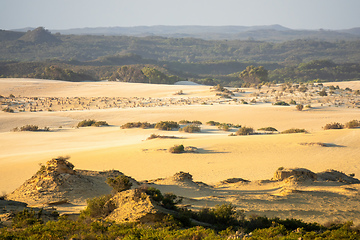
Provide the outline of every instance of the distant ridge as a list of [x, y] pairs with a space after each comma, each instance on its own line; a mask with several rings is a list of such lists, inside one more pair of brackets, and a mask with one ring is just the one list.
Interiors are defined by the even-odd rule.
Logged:
[[49, 43], [60, 42], [60, 40], [58, 39], [48, 31], [46, 30], [42, 27], [39, 27], [31, 31], [30, 29], [26, 34], [25, 34], [21, 37], [18, 39], [20, 40], [28, 42], [41, 43], [47, 42]]
[[198, 38], [206, 40], [248, 40], [271, 41], [285, 41], [297, 39], [307, 39], [309, 38], [323, 40], [352, 40], [359, 39], [360, 33], [360, 28], [356, 28], [347, 30], [340, 30], [336, 31], [319, 29], [320, 30], [295, 30], [276, 24], [275, 25], [253, 26], [199, 26], [195, 25], [191, 26], [165, 26], [161, 25], [155, 26], [118, 27], [79, 28], [64, 30], [50, 30], [54, 32], [67, 35], [71, 34], [78, 35], [93, 35], [116, 36], [135, 36], [139, 37], [152, 36], [157, 36], [175, 38]]
[[[64, 35], [90, 35], [113, 36], [133, 36], [138, 37], [157, 36], [171, 38], [195, 38], [207, 40], [249, 40], [262, 41], [279, 42], [300, 39], [313, 39], [326, 41], [349, 40], [358, 40], [360, 37], [360, 27], [356, 28], [339, 30], [326, 30], [322, 29], [316, 30], [300, 30], [292, 29], [276, 24], [272, 25], [254, 26], [200, 26], [196, 25], [172, 26], [159, 25], [155, 26], [116, 27], [79, 28], [58, 30], [48, 30], [52, 33], [58, 33]], [[17, 32], [32, 32], [40, 28], [34, 29], [28, 26], [27, 28], [11, 30]]]

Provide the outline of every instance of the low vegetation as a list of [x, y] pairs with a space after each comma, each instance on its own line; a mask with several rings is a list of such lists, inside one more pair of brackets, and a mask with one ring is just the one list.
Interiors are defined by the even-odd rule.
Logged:
[[97, 127], [104, 126], [108, 126], [108, 123], [105, 121], [98, 121], [90, 119], [88, 120], [84, 120], [78, 123], [77, 128], [82, 127], [94, 126]]
[[146, 122], [129, 122], [120, 126], [121, 129], [134, 128], [144, 128], [142, 129], [150, 128], [154, 128], [155, 124], [153, 124]]
[[245, 126], [240, 128], [236, 131], [235, 135], [250, 135], [254, 134], [254, 129], [251, 127], [245, 127]]
[[5, 107], [7, 108], [2, 109], [3, 112], [14, 113], [14, 110], [9, 107]]
[[91, 199], [87, 199], [87, 206], [82, 212], [81, 210], [80, 218], [96, 218], [94, 219], [100, 218], [104, 218], [107, 216], [116, 209], [116, 208], [115, 204], [111, 201], [111, 199], [113, 195], [109, 194], [110, 195], [105, 195]]
[[298, 111], [302, 111], [304, 107], [302, 104], [298, 104], [297, 106], [296, 104], [296, 108]]
[[[88, 207], [81, 213], [81, 217], [77, 220], [70, 220], [65, 217], [61, 217], [56, 221], [43, 222], [39, 217], [41, 213], [30, 210], [25, 210], [16, 214], [12, 227], [4, 227], [0, 229], [0, 239], [102, 239], [106, 240], [111, 239], [217, 239], [312, 239], [360, 239], [358, 228], [354, 228], [352, 222], [321, 224], [313, 223], [307, 223], [297, 219], [284, 219], [253, 216], [246, 218], [242, 211], [238, 211], [235, 206], [229, 204], [217, 205], [213, 208], [204, 208], [198, 211], [194, 211], [177, 207], [182, 199], [171, 193], [162, 194], [157, 188], [148, 187], [141, 190], [165, 208], [170, 209], [178, 214], [172, 215], [165, 215], [161, 221], [151, 225], [135, 223], [116, 223], [102, 220], [115, 209], [115, 205], [110, 201], [111, 195], [102, 196], [88, 201]], [[199, 222], [207, 225], [207, 227], [199, 226]], [[191, 220], [196, 220], [198, 224]]]
[[166, 136], [162, 135], [152, 134], [147, 138], [147, 140], [156, 139], [154, 138], [159, 138], [163, 139], [170, 138], [174, 139], [178, 137], [174, 136]]
[[186, 132], [190, 133], [201, 132], [201, 128], [198, 125], [192, 124], [179, 129], [179, 131]]
[[345, 122], [345, 127], [348, 128], [355, 128], [360, 127], [360, 121], [358, 120], [354, 120], [350, 121], [346, 123]]
[[279, 101], [273, 104], [274, 105], [285, 106], [289, 106], [291, 105], [283, 101]]
[[20, 128], [16, 127], [12, 129], [13, 132], [28, 131], [50, 131], [50, 128], [49, 127], [45, 127], [42, 129], [38, 127], [40, 126], [34, 125], [25, 125], [21, 127]]
[[279, 131], [275, 128], [271, 127], [266, 127], [264, 128], [259, 128], [258, 131], [265, 131], [272, 132], [276, 132]]
[[179, 124], [177, 122], [173, 121], [161, 121], [157, 123], [156, 122], [155, 128], [160, 130], [164, 130], [171, 131], [173, 129], [175, 129], [179, 128]]
[[297, 133], [306, 133], [308, 132], [304, 129], [294, 128], [290, 128], [292, 129], [288, 129], [281, 132], [281, 134]]
[[197, 120], [190, 121], [188, 120], [182, 120], [178, 122], [180, 123], [178, 124], [189, 124], [202, 125], [202, 122]]
[[340, 123], [336, 122], [331, 123], [327, 124], [323, 127], [324, 130], [335, 129], [343, 129], [344, 127], [344, 125]]
[[132, 185], [128, 176], [122, 175], [123, 176], [118, 176], [114, 178], [108, 178], [106, 181], [107, 184], [112, 187], [115, 192], [120, 192], [125, 191], [131, 189]]
[[182, 145], [175, 145], [169, 149], [169, 152], [172, 153], [184, 153], [185, 151], [185, 147]]

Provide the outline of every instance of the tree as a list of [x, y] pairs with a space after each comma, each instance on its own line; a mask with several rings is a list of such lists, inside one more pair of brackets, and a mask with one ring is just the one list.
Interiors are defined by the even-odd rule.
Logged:
[[266, 70], [263, 66], [255, 67], [252, 64], [251, 66], [247, 66], [245, 70], [242, 71], [239, 75], [239, 76], [242, 80], [246, 82], [259, 84], [260, 83], [269, 81], [268, 80], [268, 70]]

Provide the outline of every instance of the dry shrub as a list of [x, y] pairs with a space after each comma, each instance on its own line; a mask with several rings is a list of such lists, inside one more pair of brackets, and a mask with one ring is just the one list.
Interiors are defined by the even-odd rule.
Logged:
[[250, 127], [241, 127], [236, 133], [236, 135], [250, 135], [254, 134], [254, 129]]
[[343, 129], [344, 127], [344, 125], [340, 123], [336, 122], [331, 123], [327, 124], [323, 127], [324, 130], [335, 129]]
[[345, 127], [348, 128], [355, 128], [360, 127], [360, 121], [356, 120], [351, 120], [353, 121], [350, 121], [346, 123], [345, 122]]
[[308, 132], [304, 129], [292, 128], [281, 132], [282, 134], [295, 133], [306, 133]]
[[170, 154], [171, 153], [181, 153], [185, 152], [185, 149], [183, 145], [176, 145], [172, 147], [169, 149]]
[[189, 133], [200, 132], [201, 130], [199, 126], [194, 124], [191, 124], [179, 129], [179, 131], [187, 132]]

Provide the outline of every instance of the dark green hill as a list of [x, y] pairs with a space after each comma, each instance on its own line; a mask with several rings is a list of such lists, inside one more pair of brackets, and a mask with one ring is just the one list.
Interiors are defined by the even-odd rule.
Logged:
[[42, 27], [39, 27], [31, 31], [31, 29], [18, 39], [26, 42], [39, 43], [57, 43], [61, 41], [53, 35]]

